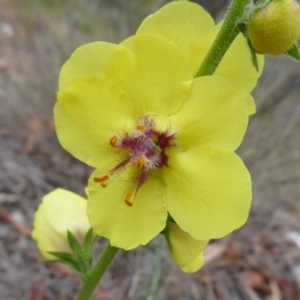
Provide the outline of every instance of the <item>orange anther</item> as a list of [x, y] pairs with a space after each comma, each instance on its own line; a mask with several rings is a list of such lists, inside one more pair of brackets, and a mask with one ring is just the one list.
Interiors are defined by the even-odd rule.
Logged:
[[115, 135], [111, 137], [109, 141], [110, 141], [110, 145], [113, 146], [115, 146], [118, 140], [118, 137]]
[[134, 198], [132, 193], [130, 193], [126, 196], [125, 201], [126, 205], [129, 207], [133, 206], [133, 198]]
[[107, 180], [109, 180], [109, 175], [105, 174], [107, 175], [105, 175], [101, 177], [94, 177], [94, 182], [102, 184], [100, 185], [105, 188], [107, 185]]
[[109, 179], [109, 175], [105, 174], [107, 175], [105, 175], [101, 177], [94, 177], [94, 182], [103, 182], [108, 180]]
[[137, 161], [137, 167], [141, 169], [145, 164], [146, 162], [146, 158], [144, 156], [140, 156]]
[[137, 127], [136, 128], [141, 131], [144, 131], [145, 127], [144, 125], [137, 125]]

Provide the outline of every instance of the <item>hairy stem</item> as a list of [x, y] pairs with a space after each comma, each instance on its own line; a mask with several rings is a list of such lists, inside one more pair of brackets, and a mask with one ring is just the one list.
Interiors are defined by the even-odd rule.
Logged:
[[226, 15], [224, 22], [218, 34], [195, 76], [196, 77], [212, 75], [215, 71], [230, 46], [238, 34], [239, 33], [238, 22], [242, 18], [246, 11], [247, 6], [253, 1], [251, 0], [233, 0]]
[[110, 265], [112, 261], [117, 253], [119, 249], [108, 244], [104, 250], [101, 256], [92, 270], [88, 275], [86, 282], [82, 285], [81, 289], [78, 294], [76, 300], [89, 300], [91, 297], [96, 287], [100, 281], [102, 277]]

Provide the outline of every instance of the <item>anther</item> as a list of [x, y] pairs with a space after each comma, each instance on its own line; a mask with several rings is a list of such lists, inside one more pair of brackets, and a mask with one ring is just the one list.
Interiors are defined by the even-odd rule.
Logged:
[[109, 175], [105, 174], [107, 175], [105, 175], [101, 177], [94, 177], [94, 182], [99, 183], [100, 183], [103, 188], [105, 188], [107, 186], [107, 182], [109, 179], [110, 178]]
[[144, 131], [145, 130], [145, 126], [143, 125], [137, 125], [136, 129], [137, 127], [137, 130]]
[[137, 167], [141, 169], [148, 161], [148, 159], [144, 156], [142, 155], [141, 157], [140, 155], [137, 161]]
[[125, 199], [125, 202], [128, 207], [134, 206], [133, 205], [134, 195], [133, 193], [129, 193], [129, 195], [128, 193]]
[[105, 181], [100, 183], [103, 188], [106, 188], [107, 187], [107, 183]]
[[118, 140], [118, 137], [115, 135], [111, 137], [109, 141], [110, 141], [110, 145], [113, 146], [115, 146]]

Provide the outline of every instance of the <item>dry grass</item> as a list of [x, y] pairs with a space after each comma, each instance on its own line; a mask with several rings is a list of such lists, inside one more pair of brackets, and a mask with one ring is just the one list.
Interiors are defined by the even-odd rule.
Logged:
[[[52, 109], [55, 99], [58, 72], [62, 63], [78, 45], [95, 40], [118, 42], [135, 31], [141, 19], [166, 1], [113, 1], [47, 0], [31, 1], [1, 0], [0, 8], [0, 181], [0, 290], [1, 300], [29, 299], [36, 300], [73, 299], [80, 283], [58, 266], [54, 268], [38, 263], [38, 253], [34, 243], [28, 238], [26, 229], [31, 227], [34, 212], [43, 195], [56, 187], [63, 187], [82, 194], [90, 169], [74, 159], [59, 146], [55, 135], [52, 118]], [[227, 238], [209, 245], [207, 266], [201, 271], [193, 275], [182, 274], [170, 261], [164, 241], [160, 239], [154, 241], [147, 247], [141, 247], [129, 253], [121, 252], [102, 282], [95, 299], [231, 299], [300, 299], [300, 250], [288, 236], [290, 232], [300, 232], [299, 218], [300, 180], [300, 75], [299, 66], [287, 58], [268, 60], [265, 72], [255, 93], [259, 112], [252, 117], [246, 138], [239, 151], [253, 175], [254, 204], [249, 222], [240, 230]], [[97, 245], [98, 252], [103, 248], [104, 240]], [[214, 8], [216, 2], [202, 1]], [[11, 227], [17, 222], [20, 227]]]

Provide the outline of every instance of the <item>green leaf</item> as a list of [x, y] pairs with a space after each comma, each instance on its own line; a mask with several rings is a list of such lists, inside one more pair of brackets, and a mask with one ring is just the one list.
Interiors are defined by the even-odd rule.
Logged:
[[74, 235], [69, 231], [68, 230], [67, 235], [68, 241], [71, 249], [72, 249], [74, 253], [80, 253], [82, 250], [82, 248], [80, 244]]
[[78, 257], [74, 257], [74, 255], [70, 253], [62, 252], [55, 252], [49, 251], [50, 254], [58, 258], [58, 260], [54, 260], [46, 261], [47, 262], [53, 263], [54, 262], [59, 262], [67, 266], [78, 275], [80, 276], [83, 282], [87, 279], [87, 273], [85, 263], [83, 267], [81, 264], [81, 263], [83, 263], [78, 261]]
[[58, 258], [59, 259], [58, 262], [62, 263], [70, 267], [72, 270], [77, 272], [80, 271], [76, 260], [72, 254], [64, 252], [55, 252], [49, 251], [50, 254]]
[[79, 253], [74, 253], [76, 256], [76, 261], [79, 269], [82, 273], [86, 274], [90, 269], [89, 264], [89, 260], [86, 259], [86, 256], [84, 252], [82, 251]]
[[71, 261], [75, 262], [75, 258], [74, 258], [73, 254], [65, 252], [58, 252], [52, 251], [48, 251], [48, 253], [58, 258], [60, 262], [61, 261]]
[[69, 231], [67, 233], [68, 242], [71, 249], [73, 253], [59, 252], [48, 252], [58, 259], [57, 261], [62, 263], [66, 265], [72, 269], [76, 273], [80, 276], [83, 281], [85, 281], [92, 267], [93, 249], [94, 238], [92, 229], [90, 229], [85, 236], [84, 241], [82, 246], [74, 235]]
[[255, 68], [257, 71], [258, 73], [259, 71], [259, 69], [257, 57], [256, 53], [249, 39], [247, 37], [247, 41], [250, 51], [251, 51], [251, 55], [252, 63]]
[[244, 22], [240, 21], [242, 22], [238, 22], [238, 26], [240, 31], [244, 36], [246, 38], [249, 49], [250, 49], [252, 62], [253, 65], [257, 71], [258, 73], [259, 71], [258, 61], [257, 58], [256, 53], [253, 47], [252, 46], [251, 42], [248, 37], [247, 32], [247, 26]]
[[84, 239], [83, 247], [85, 252], [87, 253], [91, 253], [92, 252], [93, 242], [94, 244], [93, 235], [93, 229], [91, 228], [87, 233]]
[[294, 44], [289, 50], [285, 52], [285, 54], [297, 60], [298, 61], [300, 61], [300, 51], [297, 45], [298, 44]]

